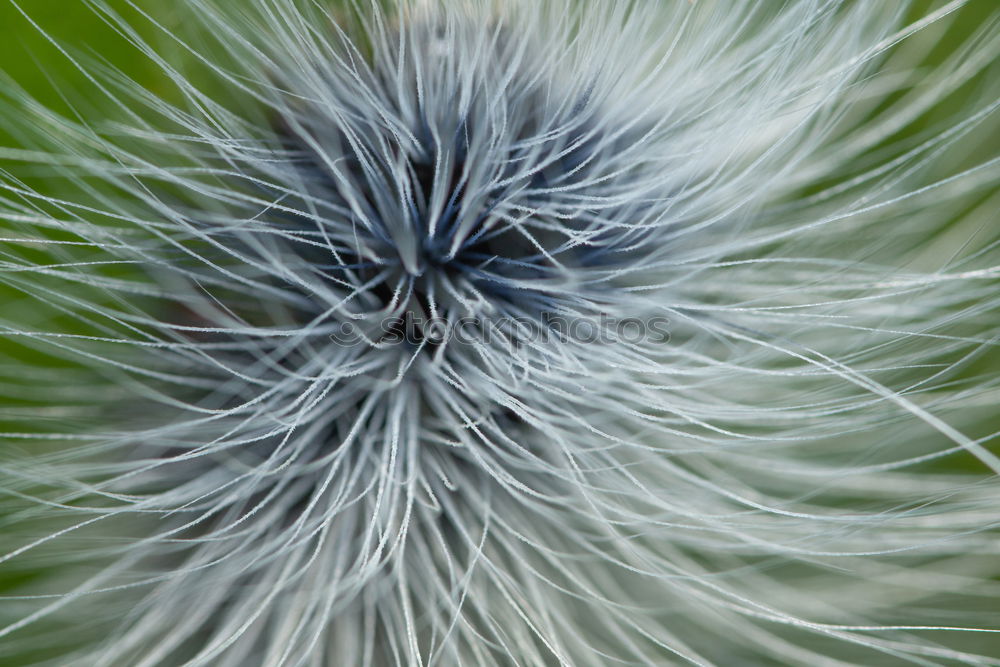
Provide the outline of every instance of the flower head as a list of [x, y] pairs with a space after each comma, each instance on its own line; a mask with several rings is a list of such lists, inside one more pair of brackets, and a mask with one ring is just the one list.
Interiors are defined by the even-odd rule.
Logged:
[[[922, 137], [899, 139], [899, 131], [964, 84], [996, 92], [977, 77], [1000, 49], [995, 32], [984, 31], [915, 89], [902, 67], [919, 56], [921, 31], [948, 21], [960, 1], [907, 24], [905, 7], [814, 0], [776, 7], [708, 2], [408, 1], [345, 10], [318, 1], [254, 0], [237, 8], [210, 0], [184, 0], [177, 8], [200, 27], [168, 57], [133, 27], [138, 22], [169, 32], [135, 5], [128, 17], [94, 0], [89, 3], [161, 70], [177, 94], [154, 93], [116, 72], [75, 61], [118, 109], [115, 123], [58, 115], [9, 84], [3, 114], [32, 113], [24, 147], [1, 149], [0, 216], [11, 230], [1, 276], [34, 313], [2, 323], [12, 345], [35, 349], [33, 391], [58, 386], [11, 436], [26, 453], [2, 464], [23, 537], [0, 562], [52, 558], [67, 564], [38, 591], [8, 595], [13, 618], [1, 632], [19, 652], [73, 613], [91, 618], [54, 660], [100, 665], [872, 664], [879, 659], [938, 665], [1000, 659], [974, 640], [997, 629], [998, 619], [965, 611], [993, 588], [999, 463], [979, 418], [998, 388], [997, 369], [972, 363], [996, 345], [997, 240], [968, 203], [997, 181], [998, 157], [962, 165], [954, 156], [996, 121], [989, 94]], [[932, 235], [959, 212], [959, 241], [937, 246]], [[30, 182], [36, 168], [62, 183], [49, 190]], [[951, 457], [975, 464], [951, 470], [926, 464]], [[913, 36], [916, 56], [895, 48]], [[55, 406], [62, 424], [39, 421]]]

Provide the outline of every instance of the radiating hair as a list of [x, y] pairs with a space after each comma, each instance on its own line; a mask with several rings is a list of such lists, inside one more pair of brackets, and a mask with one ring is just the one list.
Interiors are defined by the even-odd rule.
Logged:
[[[179, 0], [170, 7], [190, 25], [173, 34], [152, 9], [86, 2], [162, 73], [155, 91], [103, 62], [64, 51], [108, 112], [56, 113], [8, 80], [0, 112], [19, 144], [0, 149], [0, 277], [11, 309], [0, 314], [6, 452], [0, 460], [2, 553], [0, 660], [95, 665], [244, 665], [1000, 664], [997, 454], [998, 193], [998, 11], [979, 28], [960, 32], [961, 0], [918, 14], [907, 4], [805, 0], [795, 3], [469, 0], [339, 3], [303, 0]], [[943, 57], [931, 47], [942, 35], [961, 42]]]

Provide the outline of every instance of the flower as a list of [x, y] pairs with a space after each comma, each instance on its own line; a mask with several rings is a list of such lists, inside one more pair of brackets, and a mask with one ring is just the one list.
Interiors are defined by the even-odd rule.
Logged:
[[[17, 360], [7, 384], [30, 388], [25, 426], [8, 434], [24, 452], [2, 463], [17, 538], [0, 563], [57, 564], [58, 573], [29, 580], [8, 595], [10, 655], [27, 655], [45, 637], [54, 664], [205, 665], [998, 664], [996, 612], [976, 610], [995, 595], [999, 460], [986, 419], [999, 385], [995, 367], [976, 363], [996, 347], [998, 246], [988, 209], [969, 208], [997, 183], [999, 157], [961, 162], [996, 122], [996, 86], [982, 77], [1000, 44], [989, 24], [916, 87], [906, 69], [922, 59], [923, 33], [946, 23], [962, 1], [913, 20], [904, 6], [812, 1], [773, 7], [710, 2], [406, 1], [354, 10], [303, 0], [254, 0], [243, 5], [185, 0], [177, 10], [199, 25], [170, 52], [134, 26], [168, 29], [135, 5], [127, 16], [96, 0], [91, 6], [159, 68], [178, 94], [154, 92], [113, 70], [73, 60], [117, 110], [111, 119], [59, 115], [7, 84], [5, 118], [29, 114], [23, 145], [3, 150], [0, 215], [9, 229], [2, 278], [29, 310], [2, 325]], [[923, 136], [899, 133], [965, 85], [980, 93]], [[59, 638], [53, 625], [83, 618], [78, 629]], [[59, 185], [33, 185], [39, 172]]]

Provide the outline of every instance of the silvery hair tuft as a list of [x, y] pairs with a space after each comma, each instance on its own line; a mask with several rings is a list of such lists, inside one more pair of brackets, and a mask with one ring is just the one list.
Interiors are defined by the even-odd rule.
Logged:
[[[0, 115], [18, 141], [0, 149], [0, 281], [13, 306], [0, 316], [0, 393], [13, 401], [1, 419], [11, 451], [0, 459], [0, 569], [0, 662], [96, 665], [751, 665], [1000, 664], [996, 439], [998, 283], [996, 112], [998, 11], [939, 62], [927, 55], [967, 7], [959, 0], [918, 13], [909, 3], [507, 0], [357, 2], [180, 0], [171, 7], [188, 24], [177, 28], [140, 3], [84, 0], [160, 73], [157, 87], [146, 87], [108, 63], [64, 50], [108, 112], [82, 100], [72, 114], [47, 107], [13, 81], [0, 81]], [[14, 2], [23, 19], [45, 34], [28, 3]]]

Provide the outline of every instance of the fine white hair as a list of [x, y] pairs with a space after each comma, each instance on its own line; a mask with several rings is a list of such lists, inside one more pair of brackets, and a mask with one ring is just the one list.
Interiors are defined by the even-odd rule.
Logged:
[[[929, 55], [967, 3], [955, 0], [916, 14], [908, 3], [573, 0], [470, 0], [369, 2], [176, 0], [170, 8], [189, 25], [175, 29], [142, 3], [83, 0], [160, 72], [158, 89], [144, 87], [105, 61], [63, 49], [91, 87], [70, 113], [51, 110], [12, 81], [0, 79], [0, 116], [17, 142], [0, 148], [0, 379], [4, 448], [0, 480], [0, 663], [68, 665], [758, 665], [1000, 665], [1000, 458], [996, 455], [1000, 310], [998, 12], [943, 58]], [[16, 1], [25, 21], [46, 34], [27, 2]]]

